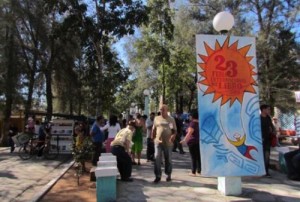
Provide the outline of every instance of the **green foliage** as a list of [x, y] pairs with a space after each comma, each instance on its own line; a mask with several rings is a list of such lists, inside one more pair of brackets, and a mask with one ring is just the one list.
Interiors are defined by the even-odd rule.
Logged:
[[299, 89], [298, 77], [299, 79], [299, 63], [298, 59], [299, 51], [299, 42], [296, 42], [294, 33], [290, 31], [296, 26], [297, 16], [291, 13], [297, 12], [300, 5], [298, 1], [278, 1], [262, 2], [258, 1], [256, 2], [248, 2], [247, 5], [253, 8], [259, 29], [257, 40], [257, 57], [260, 94], [261, 102], [270, 104], [272, 106], [276, 106], [285, 111], [295, 110], [295, 101], [292, 96], [294, 90]]
[[[270, 67], [268, 68], [261, 68], [259, 72], [261, 85], [260, 91], [262, 95], [261, 96], [263, 101], [267, 102], [269, 101], [272, 105], [277, 107], [283, 111], [295, 111], [296, 109], [294, 94], [294, 90], [295, 91], [299, 90], [300, 82], [298, 78], [300, 77], [300, 65], [298, 61], [298, 57], [300, 53], [299, 44], [296, 43], [295, 39], [295, 35], [288, 30], [281, 29], [270, 38], [270, 43], [262, 43], [269, 49], [265, 51], [269, 51], [270, 55], [269, 65], [268, 63], [263, 67]], [[264, 58], [263, 57], [261, 63], [267, 62], [269, 61]]]
[[[148, 2], [149, 10], [150, 8], [149, 19], [149, 23], [141, 29], [142, 34], [142, 38], [138, 39], [137, 40], [133, 47], [136, 51], [131, 53], [130, 58], [132, 69], [140, 72], [136, 76], [139, 87], [139, 96], [141, 96], [144, 89], [146, 88], [150, 89], [154, 92], [158, 89], [163, 96], [164, 101], [166, 97], [166, 90], [167, 84], [165, 75], [168, 74], [168, 68], [170, 65], [170, 59], [171, 41], [173, 38], [174, 26], [172, 22], [172, 12], [168, 5], [168, 1], [160, 0], [153, 0]], [[157, 78], [160, 81], [157, 84]]]
[[[19, 106], [24, 104], [27, 112], [34, 106], [40, 108], [46, 105], [49, 116], [53, 112], [76, 114], [86, 113], [96, 115], [95, 109], [99, 107], [102, 111], [110, 109], [115, 99], [115, 95], [120, 87], [126, 80], [129, 74], [128, 70], [111, 47], [113, 42], [125, 35], [134, 33], [136, 27], [147, 21], [147, 7], [143, 5], [142, 1], [124, 1], [116, 0], [103, 2], [94, 0], [94, 13], [87, 13], [87, 5], [85, 1], [76, 0], [56, 1], [44, 0], [40, 1], [19, 0], [15, 1], [1, 1], [0, 22], [0, 56], [4, 55], [1, 51], [6, 42], [6, 26], [17, 30], [11, 34], [15, 46], [10, 45], [11, 49], [17, 50], [16, 55], [10, 61], [15, 63], [16, 71], [11, 74], [17, 77], [20, 75], [20, 80], [7, 75], [8, 81], [19, 81], [23, 86], [9, 85], [24, 93], [25, 104], [18, 102]], [[8, 67], [3, 58], [0, 57], [1, 76], [4, 71], [3, 67]], [[0, 95], [4, 94], [4, 84], [1, 79], [0, 86]], [[47, 103], [43, 102], [45, 95]]]
[[86, 52], [84, 55], [83, 59], [90, 67], [86, 72], [84, 79], [83, 77], [84, 84], [90, 88], [91, 93], [87, 95], [89, 101], [89, 105], [91, 110], [95, 109], [99, 107], [99, 110], [89, 111], [90, 114], [94, 115], [112, 107], [115, 99], [115, 95], [120, 87], [126, 80], [129, 74], [128, 70], [117, 57], [116, 53], [111, 48], [111, 44], [114, 39], [118, 39], [128, 34], [133, 34], [135, 26], [139, 26], [147, 21], [147, 8], [142, 3], [142, 1], [123, 1], [115, 0], [113, 1], [108, 1], [96, 3], [97, 19], [86, 17], [84, 21], [85, 36], [87, 37], [83, 47]]
[[83, 141], [81, 146], [79, 147], [80, 148], [76, 147], [76, 143], [75, 141], [72, 145], [72, 154], [75, 161], [76, 162], [80, 162], [88, 160], [91, 156], [94, 150], [94, 146], [91, 140], [91, 138], [87, 137], [85, 137]]

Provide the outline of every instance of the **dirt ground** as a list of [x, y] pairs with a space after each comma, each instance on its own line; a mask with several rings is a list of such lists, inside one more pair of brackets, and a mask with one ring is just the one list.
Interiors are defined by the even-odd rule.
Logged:
[[[76, 202], [95, 202], [97, 201], [96, 196], [96, 189], [95, 182], [91, 182], [89, 172], [84, 173], [80, 178], [80, 184], [78, 187], [77, 182], [77, 178], [75, 175], [75, 169], [74, 164], [57, 182], [45, 195], [40, 201], [43, 202], [71, 202], [69, 201]], [[89, 171], [92, 166], [89, 162], [86, 165], [87, 170]]]

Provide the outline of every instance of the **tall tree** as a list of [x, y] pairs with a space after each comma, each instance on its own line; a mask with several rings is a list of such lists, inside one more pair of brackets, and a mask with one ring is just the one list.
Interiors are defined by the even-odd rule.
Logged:
[[104, 102], [105, 93], [104, 91], [105, 87], [104, 72], [109, 71], [111, 67], [109, 65], [115, 59], [109, 60], [111, 59], [105, 56], [110, 55], [115, 55], [111, 53], [110, 45], [111, 37], [119, 39], [125, 35], [129, 34], [133, 34], [135, 26], [139, 26], [147, 20], [146, 8], [140, 0], [134, 1], [130, 1], [112, 0], [102, 1], [94, 0], [96, 13], [97, 18], [89, 28], [92, 32], [91, 31], [90, 44], [90, 49], [96, 62], [96, 70], [94, 75], [97, 81], [94, 86], [96, 103], [94, 104], [95, 108], [100, 109], [97, 111], [102, 111], [103, 106]]
[[[141, 29], [142, 36], [136, 42], [134, 46], [137, 50], [131, 57], [132, 66], [137, 66], [136, 72], [142, 69], [148, 72], [155, 72], [153, 74], [158, 76], [159, 84], [154, 85], [146, 87], [146, 85], [144, 89], [140, 89], [140, 96], [145, 88], [158, 88], [164, 102], [166, 101], [166, 92], [168, 84], [167, 79], [168, 70], [170, 67], [170, 49], [171, 51], [170, 42], [173, 36], [174, 27], [172, 23], [172, 12], [169, 6], [168, 1], [164, 0], [151, 0], [147, 2], [150, 9], [149, 16], [149, 24]], [[141, 77], [137, 79], [142, 83], [145, 78]], [[140, 68], [141, 65], [144, 68]]]
[[[295, 84], [287, 86], [282, 85], [283, 81], [287, 78], [291, 81], [295, 81], [295, 78], [299, 78], [299, 63], [294, 55], [298, 53], [299, 55], [299, 50], [295, 48], [295, 43], [294, 34], [286, 31], [297, 26], [296, 22], [300, 20], [297, 13], [299, 13], [300, 3], [296, 0], [275, 0], [263, 1], [254, 0], [248, 1], [246, 3], [256, 18], [256, 21], [259, 28], [257, 42], [257, 51], [260, 88], [261, 101], [269, 104], [272, 106], [277, 106], [276, 95], [283, 94], [288, 90], [292, 90], [295, 88]], [[278, 105], [282, 108], [289, 108], [290, 104], [286, 105], [282, 105], [282, 102]], [[289, 71], [289, 67], [294, 70], [297, 70], [295, 72]], [[276, 57], [280, 57], [280, 63], [278, 60]], [[291, 51], [287, 50], [291, 47]]]
[[3, 2], [0, 6], [0, 20], [3, 22], [7, 22], [2, 24], [1, 31], [1, 39], [5, 41], [1, 50], [0, 55], [2, 55], [0, 63], [2, 68], [1, 75], [4, 79], [3, 86], [3, 95], [5, 96], [4, 119], [3, 127], [1, 132], [2, 134], [0, 141], [0, 145], [7, 145], [7, 135], [9, 124], [9, 119], [11, 115], [13, 104], [17, 96], [18, 88], [17, 84], [19, 79], [18, 62], [18, 46], [16, 42], [16, 29], [15, 14], [16, 6], [14, 0], [9, 2]]
[[38, 75], [42, 72], [41, 71], [43, 60], [42, 60], [45, 55], [45, 43], [48, 30], [46, 23], [48, 19], [44, 11], [44, 4], [40, 1], [35, 1], [21, 0], [15, 1], [17, 9], [16, 17], [16, 28], [17, 32], [16, 33], [20, 47], [21, 56], [24, 62], [22, 69], [24, 89], [27, 93], [25, 95], [25, 113], [27, 118], [29, 112], [32, 108], [35, 85], [38, 78], [42, 78]]

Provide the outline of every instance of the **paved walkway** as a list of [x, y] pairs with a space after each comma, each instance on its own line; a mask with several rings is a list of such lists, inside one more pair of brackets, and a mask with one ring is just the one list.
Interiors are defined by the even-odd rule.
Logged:
[[46, 186], [61, 175], [64, 170], [68, 166], [72, 156], [61, 155], [55, 160], [38, 160], [35, 156], [29, 160], [23, 160], [18, 156], [18, 152], [13, 153], [9, 153], [9, 148], [0, 147], [0, 202], [23, 202], [34, 201], [39, 198], [40, 194], [42, 194]]
[[[197, 177], [188, 176], [190, 165], [190, 157], [188, 153], [182, 155], [178, 153], [173, 153], [173, 167], [172, 182], [166, 182], [165, 177], [167, 176], [162, 176], [162, 181], [158, 184], [153, 184], [152, 181], [154, 180], [153, 165], [151, 162], [142, 161], [142, 166], [133, 166], [133, 182], [117, 182], [117, 201], [120, 202], [134, 202], [151, 201], [155, 202], [164, 201], [182, 201], [197, 202], [201, 201], [210, 202], [235, 201], [280, 202], [300, 202], [300, 182], [292, 181], [287, 179], [285, 174], [280, 173], [276, 171], [271, 170], [272, 178], [258, 177], [242, 177], [242, 194], [239, 196], [223, 196], [217, 189], [217, 178]], [[189, 149], [185, 148], [185, 152]]]
[[[191, 202], [196, 201], [215, 202], [229, 201], [282, 202], [300, 202], [300, 182], [292, 181], [288, 180], [284, 174], [271, 170], [272, 178], [256, 177], [242, 177], [242, 194], [239, 196], [223, 196], [217, 189], [217, 178], [195, 177], [189, 176], [190, 166], [190, 158], [188, 153], [182, 155], [178, 153], [173, 153], [173, 173], [171, 182], [166, 182], [164, 175], [160, 184], [153, 184], [154, 176], [152, 163], [142, 160], [142, 166], [133, 166], [133, 182], [123, 182], [117, 181], [117, 202], [135, 202], [151, 201], [155, 202], [166, 201], [172, 201], [177, 202], [186, 201]], [[63, 159], [55, 161], [38, 160], [34, 159], [26, 161], [21, 160], [16, 154], [10, 154], [7, 149], [0, 148], [0, 202], [13, 201], [34, 201], [40, 197], [50, 186], [46, 186], [51, 181], [59, 178], [68, 164], [63, 163], [70, 159]], [[185, 151], [189, 150], [185, 147]]]

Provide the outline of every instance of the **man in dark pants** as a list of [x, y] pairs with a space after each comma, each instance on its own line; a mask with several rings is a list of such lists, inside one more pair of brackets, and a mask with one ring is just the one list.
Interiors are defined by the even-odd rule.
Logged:
[[300, 140], [299, 142], [299, 146], [298, 150], [288, 152], [284, 154], [285, 162], [286, 160], [287, 172], [287, 177], [292, 180], [295, 180], [300, 181]]
[[261, 116], [260, 114], [261, 122], [261, 128], [263, 144], [263, 149], [265, 168], [266, 173], [265, 177], [271, 177], [271, 175], [269, 173], [269, 164], [270, 158], [271, 140], [271, 133], [274, 132], [274, 128], [270, 115], [270, 106], [265, 104], [260, 106]]
[[101, 154], [102, 146], [104, 139], [104, 135], [102, 131], [100, 129], [101, 124], [104, 120], [103, 116], [98, 116], [96, 120], [91, 129], [90, 134], [91, 135], [94, 147], [94, 152], [92, 162], [93, 166], [97, 166], [97, 163]]
[[129, 121], [128, 126], [117, 133], [114, 140], [111, 143], [111, 153], [117, 157], [117, 166], [120, 173], [121, 179], [121, 181], [130, 182], [134, 180], [131, 178], [132, 168], [132, 163], [130, 153], [131, 148], [132, 144], [132, 138], [135, 128], [135, 121], [133, 120], [134, 121]]

